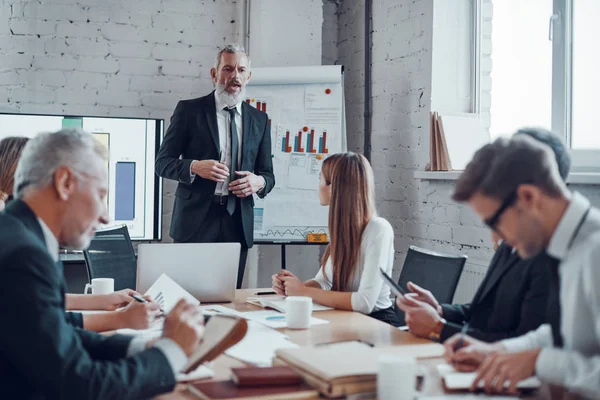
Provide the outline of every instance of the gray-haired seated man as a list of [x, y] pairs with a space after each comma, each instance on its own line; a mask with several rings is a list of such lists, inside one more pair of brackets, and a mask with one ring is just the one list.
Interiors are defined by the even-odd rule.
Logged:
[[88, 246], [97, 225], [108, 222], [105, 198], [109, 187], [106, 167], [107, 149], [98, 143], [90, 134], [74, 130], [64, 130], [54, 133], [39, 134], [27, 144], [17, 167], [15, 178], [15, 198], [0, 215], [0, 269], [3, 285], [0, 296], [3, 307], [0, 337], [0, 398], [73, 399], [144, 399], [172, 390], [175, 384], [175, 373], [183, 367], [201, 339], [202, 326], [195, 307], [182, 300], [165, 318], [163, 336], [156, 341], [119, 335], [105, 336], [77, 328], [67, 322], [65, 315], [65, 299], [62, 267], [57, 263], [59, 246], [81, 250]]

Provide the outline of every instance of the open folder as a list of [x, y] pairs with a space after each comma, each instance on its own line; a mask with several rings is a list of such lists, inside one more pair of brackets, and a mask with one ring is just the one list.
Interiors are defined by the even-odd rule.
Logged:
[[[260, 307], [267, 308], [271, 308], [276, 310], [282, 313], [286, 312], [286, 296], [261, 296], [259, 297], [248, 297], [246, 302]], [[322, 311], [332, 310], [334, 308], [326, 306], [313, 302], [313, 312]]]

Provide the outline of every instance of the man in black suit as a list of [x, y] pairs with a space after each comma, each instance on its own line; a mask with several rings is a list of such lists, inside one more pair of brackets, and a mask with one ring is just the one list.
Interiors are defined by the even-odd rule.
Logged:
[[[492, 342], [521, 335], [537, 328], [547, 320], [549, 291], [550, 287], [548, 268], [551, 258], [544, 252], [531, 259], [522, 259], [515, 250], [505, 244], [501, 244], [493, 258], [484, 279], [470, 304], [463, 305], [439, 304], [431, 292], [412, 283], [407, 284], [412, 293], [402, 299], [397, 299], [397, 306], [407, 314], [405, 320], [411, 332], [418, 336], [444, 341], [460, 331], [468, 324], [466, 333], [470, 336], [488, 342]], [[525, 128], [518, 131], [515, 135], [527, 135], [551, 147], [555, 154], [561, 177], [566, 180], [570, 167], [570, 159], [567, 151], [559, 139], [550, 132], [540, 129]]]
[[253, 193], [262, 198], [271, 191], [275, 183], [272, 162], [270, 126], [267, 114], [245, 103], [245, 87], [251, 77], [250, 62], [243, 47], [236, 45], [227, 45], [217, 56], [211, 75], [216, 90], [204, 97], [181, 101], [177, 104], [156, 161], [156, 173], [161, 177], [178, 181], [174, 204], [170, 234], [176, 242], [236, 242], [242, 245], [238, 272], [237, 289], [242, 285], [248, 248], [253, 246], [254, 204]]
[[17, 167], [15, 178], [15, 198], [0, 215], [0, 272], [3, 282], [0, 298], [3, 307], [0, 337], [0, 398], [64, 399], [144, 399], [172, 390], [175, 384], [175, 373], [182, 368], [199, 343], [202, 328], [197, 321], [197, 308], [183, 300], [165, 317], [163, 337], [154, 342], [122, 335], [105, 336], [78, 328], [68, 322], [65, 313], [65, 289], [62, 266], [58, 260], [59, 244], [66, 248], [82, 249], [88, 246], [97, 225], [107, 222], [105, 199], [108, 188], [108, 177], [105, 165], [108, 152], [90, 134], [73, 130], [65, 130], [54, 133], [40, 134], [27, 144]]

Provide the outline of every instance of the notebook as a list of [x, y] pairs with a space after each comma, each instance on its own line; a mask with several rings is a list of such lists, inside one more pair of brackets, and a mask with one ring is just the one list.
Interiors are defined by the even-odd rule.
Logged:
[[318, 396], [318, 392], [305, 383], [282, 386], [243, 387], [236, 386], [233, 382], [229, 381], [215, 381], [192, 384], [187, 386], [187, 390], [198, 398], [204, 400], [280, 400], [313, 399]]
[[182, 371], [188, 373], [195, 369], [201, 364], [213, 360], [228, 349], [242, 340], [246, 334], [248, 327], [246, 320], [235, 316], [219, 315], [213, 315], [208, 321], [205, 326], [203, 340], [189, 358], [188, 362], [184, 367]]
[[[286, 312], [285, 296], [261, 296], [259, 297], [248, 297], [246, 302], [260, 307], [267, 308], [272, 308], [282, 313]], [[333, 310], [333, 308], [326, 306], [313, 302], [313, 311], [322, 311]]]
[[[464, 390], [469, 390], [475, 379], [477, 374], [475, 373], [465, 373], [455, 372], [446, 374], [442, 377], [446, 389], [450, 391], [457, 390], [457, 391]], [[541, 383], [537, 377], [531, 377], [521, 381], [517, 384], [517, 388], [521, 390], [533, 390], [541, 387]], [[481, 382], [479, 387], [483, 388], [483, 384]], [[504, 385], [508, 388], [508, 382]]]
[[[476, 372], [470, 373], [464, 373], [456, 371], [451, 364], [438, 364], [436, 367], [438, 373], [444, 382], [444, 384], [448, 390], [469, 390], [476, 376]], [[517, 386], [519, 389], [526, 390], [531, 390], [539, 388], [541, 384], [539, 380], [535, 377], [531, 377], [520, 382]]]

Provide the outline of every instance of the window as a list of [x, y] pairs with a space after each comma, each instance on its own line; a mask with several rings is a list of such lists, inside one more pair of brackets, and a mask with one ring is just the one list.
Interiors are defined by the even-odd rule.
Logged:
[[[550, 127], [552, 106], [552, 44], [548, 39], [548, 19], [552, 12], [552, 0], [498, 0], [493, 2], [493, 14], [491, 20], [491, 71], [489, 75], [491, 79], [491, 93], [481, 96], [484, 100], [490, 97], [490, 132], [492, 137], [511, 134], [520, 127], [533, 125]], [[486, 102], [482, 101], [482, 107], [486, 107]]]
[[566, 142], [571, 149], [574, 170], [600, 170], [600, 135], [594, 124], [600, 103], [597, 98], [600, 93], [600, 58], [597, 54], [597, 40], [600, 36], [600, 0], [475, 0], [481, 11], [477, 16], [481, 29], [477, 38], [481, 43], [476, 63], [480, 66], [480, 114], [483, 121], [488, 120], [491, 137], [510, 134], [521, 126], [543, 126], [563, 135]]
[[594, 125], [597, 121], [598, 109], [600, 105], [600, 61], [598, 53], [598, 38], [600, 38], [600, 0], [578, 0], [573, 2], [572, 15], [572, 29], [573, 41], [572, 45], [571, 102], [571, 125], [570, 129], [572, 149], [600, 149], [600, 133]]

